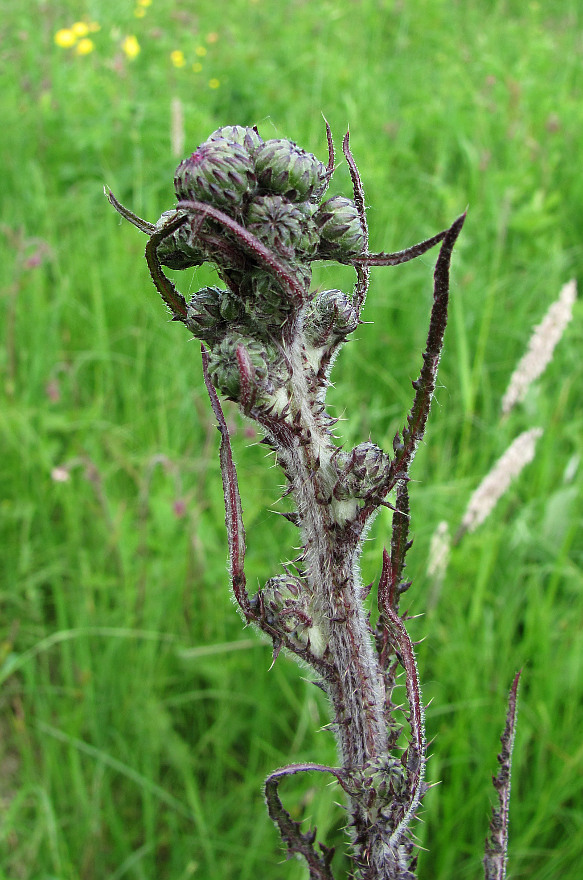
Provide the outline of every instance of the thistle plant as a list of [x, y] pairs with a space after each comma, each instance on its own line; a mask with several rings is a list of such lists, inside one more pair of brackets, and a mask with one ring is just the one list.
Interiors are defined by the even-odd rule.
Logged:
[[[325, 164], [287, 139], [262, 140], [256, 128], [233, 126], [218, 129], [178, 166], [174, 180], [177, 203], [153, 225], [137, 217], [106, 192], [115, 209], [147, 235], [146, 258], [154, 284], [175, 319], [201, 341], [203, 377], [221, 437], [220, 456], [233, 593], [245, 623], [254, 625], [272, 640], [274, 660], [282, 650], [311, 668], [315, 682], [329, 696], [339, 756], [338, 768], [312, 763], [294, 764], [273, 772], [264, 784], [267, 807], [289, 853], [305, 858], [311, 880], [332, 880], [332, 848], [315, 843], [315, 832], [305, 833], [283, 806], [278, 789], [282, 778], [311, 770], [333, 775], [345, 793], [352, 862], [351, 876], [368, 880], [406, 880], [415, 876], [416, 859], [412, 825], [426, 790], [424, 712], [415, 653], [399, 600], [410, 585], [404, 574], [409, 547], [409, 471], [428, 418], [447, 321], [450, 257], [466, 215], [432, 238], [396, 253], [370, 253], [363, 187], [346, 135], [341, 145], [353, 185], [352, 198], [326, 194], [336, 163], [331, 131], [326, 122], [328, 158]], [[417, 257], [440, 243], [434, 275], [434, 292], [426, 347], [410, 410], [388, 453], [369, 440], [347, 450], [336, 444], [325, 401], [333, 362], [341, 347], [360, 324], [372, 266], [394, 266]], [[269, 578], [253, 596], [247, 590], [244, 566], [246, 546], [241, 499], [221, 397], [234, 401], [261, 430], [264, 443], [276, 452], [295, 510], [284, 515], [299, 529], [301, 550], [296, 559]], [[358, 568], [364, 540], [375, 514], [384, 506], [393, 511], [390, 548], [384, 550], [376, 592], [377, 615], [373, 626], [366, 601], [372, 586], [363, 586]], [[507, 801], [514, 716], [511, 712], [504, 756], [499, 809], [495, 811], [485, 864], [488, 877], [504, 877]], [[214, 265], [224, 286], [199, 289], [187, 302], [162, 269], [188, 269], [205, 263]], [[334, 261], [354, 267], [356, 279], [353, 291], [311, 289], [311, 271], [314, 261]], [[395, 687], [400, 669], [404, 670], [407, 704], [403, 712], [396, 702]]]

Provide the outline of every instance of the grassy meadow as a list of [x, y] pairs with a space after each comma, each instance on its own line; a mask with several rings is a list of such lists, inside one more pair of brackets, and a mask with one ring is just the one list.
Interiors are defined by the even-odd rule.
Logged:
[[[453, 259], [451, 317], [429, 429], [413, 468], [409, 605], [426, 701], [432, 787], [418, 828], [421, 880], [479, 879], [506, 696], [515, 671], [523, 669], [513, 778], [509, 877], [533, 880], [579, 880], [583, 855], [583, 379], [581, 302], [547, 369], [506, 419], [500, 401], [532, 332], [569, 278], [583, 280], [583, 13], [577, 0], [547, 3], [510, 0], [197, 0], [112, 1], [26, 0], [1, 4], [0, 377], [0, 880], [307, 880], [306, 868], [284, 858], [261, 798], [266, 773], [290, 761], [336, 761], [325, 700], [294, 663], [282, 656], [271, 669], [270, 647], [242, 626], [229, 594], [217, 433], [201, 378], [199, 346], [168, 315], [151, 283], [143, 256], [145, 236], [120, 220], [103, 196], [104, 183], [132, 210], [151, 221], [172, 206], [176, 163], [222, 124], [257, 124], [262, 137], [284, 136], [325, 159], [324, 113], [339, 145], [347, 126], [368, 199], [372, 249], [399, 250], [439, 231], [469, 206], [468, 218]], [[375, 269], [363, 326], [337, 360], [329, 399], [344, 443], [371, 439], [388, 449], [409, 405], [426, 333], [436, 250], [403, 267]], [[293, 555], [294, 529], [276, 515], [281, 479], [248, 423], [227, 406], [246, 517], [249, 585], [260, 585]], [[453, 545], [444, 580], [431, 569], [430, 541], [441, 521], [455, 535], [474, 489], [517, 435], [533, 427], [543, 428], [534, 457], [485, 522]], [[338, 789], [312, 778], [282, 786], [286, 806], [339, 848], [333, 864], [343, 878], [343, 816]], [[365, 582], [377, 578], [391, 517], [379, 515], [362, 557]], [[354, 277], [347, 268], [315, 268], [314, 284], [349, 289]], [[184, 273], [178, 283], [185, 294], [214, 281], [207, 267]], [[351, 194], [345, 163], [336, 172], [332, 191]]]

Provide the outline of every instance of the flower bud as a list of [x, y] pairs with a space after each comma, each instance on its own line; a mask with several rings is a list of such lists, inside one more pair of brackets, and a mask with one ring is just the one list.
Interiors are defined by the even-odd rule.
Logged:
[[302, 201], [309, 198], [329, 178], [326, 168], [315, 156], [302, 150], [294, 142], [284, 139], [272, 139], [264, 142], [257, 151], [255, 161], [255, 169], [260, 187], [267, 192], [284, 195], [292, 201]]
[[289, 259], [293, 259], [296, 252], [304, 257], [314, 255], [320, 242], [316, 225], [312, 219], [288, 201], [285, 197], [277, 195], [255, 196], [247, 211], [246, 227], [267, 246]]
[[354, 331], [358, 325], [358, 312], [347, 295], [341, 291], [335, 289], [320, 292], [312, 303], [304, 324], [304, 330], [307, 341], [317, 348], [329, 344], [333, 344], [344, 338]]
[[350, 453], [341, 453], [337, 459], [337, 465], [341, 472], [333, 493], [338, 500], [346, 500], [350, 498], [359, 498], [368, 499], [383, 494], [383, 488], [387, 472], [390, 467], [390, 458], [375, 444], [369, 441], [357, 445]]
[[213, 384], [217, 389], [229, 399], [239, 403], [241, 392], [241, 370], [237, 350], [240, 345], [244, 346], [247, 359], [253, 369], [253, 375], [250, 380], [256, 393], [265, 391], [269, 374], [267, 361], [268, 355], [266, 347], [256, 340], [243, 337], [237, 333], [224, 338], [217, 347], [212, 350], [209, 362], [209, 375]]
[[226, 333], [227, 325], [222, 315], [221, 304], [225, 291], [216, 287], [205, 287], [194, 294], [188, 304], [185, 324], [194, 336], [212, 347], [218, 344]]
[[232, 143], [235, 143], [245, 147], [251, 155], [265, 142], [259, 135], [255, 128], [233, 125], [235, 126], [224, 126], [218, 129], [207, 138], [207, 141], [212, 141], [224, 139]]
[[286, 315], [289, 311], [289, 304], [286, 300], [281, 286], [273, 276], [261, 270], [253, 270], [246, 275], [244, 290], [244, 294], [246, 298], [245, 307], [247, 312], [252, 320], [266, 320], [271, 323], [271, 318], [277, 315]]
[[323, 257], [333, 258], [341, 262], [362, 254], [365, 246], [365, 235], [363, 231], [357, 207], [353, 201], [342, 196], [335, 196], [320, 205], [314, 217], [320, 231], [321, 241], [319, 252]]
[[[187, 221], [170, 235], [162, 240], [157, 249], [157, 255], [161, 264], [169, 268], [179, 270], [201, 265], [207, 259], [204, 252], [191, 237], [190, 225]], [[160, 231], [170, 217], [176, 216], [176, 211], [165, 211], [156, 223], [156, 231]]]
[[[274, 276], [262, 270], [257, 269], [248, 272], [242, 282], [240, 290], [248, 320], [254, 329], [253, 334], [280, 339], [282, 330], [296, 306]], [[294, 269], [296, 279], [308, 290], [311, 276], [310, 268], [297, 263]]]
[[199, 200], [220, 208], [235, 209], [240, 207], [245, 196], [253, 192], [256, 184], [252, 159], [247, 149], [239, 144], [222, 139], [202, 143], [191, 156], [181, 162], [176, 171], [174, 183], [178, 200]]
[[309, 616], [309, 598], [300, 579], [290, 575], [279, 575], [269, 579], [265, 585], [251, 601], [252, 608], [257, 614], [262, 610], [267, 623], [285, 633], [291, 634], [299, 627], [303, 628], [312, 621]]
[[228, 290], [222, 290], [219, 306], [221, 316], [225, 321], [233, 323], [242, 317], [243, 307], [242, 303]]

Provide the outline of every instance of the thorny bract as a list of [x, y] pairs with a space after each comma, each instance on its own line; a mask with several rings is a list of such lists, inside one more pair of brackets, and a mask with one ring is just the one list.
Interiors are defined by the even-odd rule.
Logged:
[[[330, 700], [340, 760], [338, 769], [310, 763], [288, 766], [269, 775], [265, 789], [268, 810], [289, 852], [306, 858], [311, 880], [333, 880], [331, 848], [315, 843], [315, 833], [304, 833], [283, 806], [277, 789], [282, 778], [302, 771], [330, 772], [346, 793], [353, 876], [367, 880], [407, 880], [414, 877], [416, 859], [411, 826], [426, 788], [424, 714], [414, 649], [398, 606], [401, 594], [411, 585], [404, 578], [405, 557], [410, 546], [408, 481], [410, 465], [426, 427], [447, 320], [450, 257], [466, 215], [432, 238], [397, 253], [369, 253], [363, 186], [346, 135], [342, 147], [353, 185], [353, 197], [325, 196], [336, 165], [331, 132], [327, 122], [328, 160], [325, 164], [287, 139], [262, 140], [256, 128], [231, 126], [218, 129], [178, 166], [175, 177], [177, 204], [153, 225], [138, 218], [107, 193], [115, 208], [149, 237], [145, 255], [155, 285], [174, 318], [202, 342], [203, 377], [221, 436], [220, 453], [233, 592], [245, 621], [254, 624], [271, 638], [275, 658], [282, 648], [309, 665]], [[360, 323], [372, 266], [394, 266], [415, 258], [440, 243], [427, 343], [410, 411], [388, 454], [368, 440], [347, 451], [335, 445], [325, 401], [330, 372], [339, 349]], [[244, 574], [245, 536], [238, 482], [219, 394], [237, 403], [245, 415], [257, 423], [283, 470], [296, 511], [286, 515], [300, 530], [302, 553], [250, 597]], [[369, 590], [360, 583], [359, 564], [363, 541], [373, 518], [383, 504], [393, 511], [390, 551], [385, 549], [377, 591], [378, 619], [373, 629], [364, 602]], [[488, 878], [504, 876], [510, 758], [514, 712], [510, 712], [498, 807], [493, 818], [485, 863]], [[203, 287], [187, 302], [161, 268], [187, 269], [207, 262], [214, 264], [225, 287]], [[353, 292], [311, 290], [311, 265], [320, 259], [352, 265], [357, 276]], [[408, 746], [402, 750], [403, 722], [393, 699], [398, 667], [404, 668], [408, 709]]]

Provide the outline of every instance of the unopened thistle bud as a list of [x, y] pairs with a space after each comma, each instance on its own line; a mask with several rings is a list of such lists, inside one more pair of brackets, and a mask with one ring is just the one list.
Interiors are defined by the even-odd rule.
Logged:
[[[157, 254], [161, 264], [169, 268], [179, 270], [201, 265], [207, 258], [204, 252], [192, 238], [189, 221], [187, 221], [158, 245]], [[160, 231], [168, 220], [176, 216], [176, 211], [165, 211], [156, 223], [156, 231]]]
[[334, 489], [334, 496], [339, 500], [345, 500], [350, 497], [368, 499], [384, 495], [384, 487], [387, 473], [390, 467], [390, 458], [375, 444], [368, 441], [358, 445], [349, 453], [343, 453], [338, 458], [338, 466], [343, 469], [339, 480]]
[[312, 604], [312, 597], [300, 579], [289, 575], [281, 575], [269, 579], [263, 589], [251, 599], [251, 606], [256, 614], [262, 614], [265, 622], [283, 636], [287, 636], [297, 647], [307, 649], [317, 656], [322, 656], [327, 647], [326, 639], [321, 625], [315, 620]]
[[322, 256], [343, 261], [362, 254], [364, 250], [366, 241], [357, 207], [352, 200], [342, 196], [335, 196], [320, 205], [314, 217], [319, 228], [321, 237], [320, 252]]
[[193, 295], [187, 307], [186, 326], [194, 336], [212, 347], [218, 344], [225, 335], [227, 327], [221, 306], [225, 291], [216, 287], [207, 287], [201, 289]]
[[275, 195], [255, 196], [248, 209], [246, 219], [246, 228], [265, 244], [289, 259], [293, 258], [296, 252], [303, 257], [312, 256], [317, 251], [319, 236], [315, 223], [283, 196]]
[[327, 181], [328, 174], [324, 165], [312, 154], [304, 151], [291, 141], [284, 139], [272, 139], [264, 142], [257, 151], [255, 165], [258, 182], [261, 188], [270, 193], [285, 195], [290, 201], [303, 201], [307, 199]]
[[226, 140], [231, 143], [236, 143], [246, 148], [249, 152], [252, 155], [264, 142], [258, 133], [255, 128], [235, 125], [233, 126], [224, 126], [218, 129], [207, 138], [207, 141]]
[[228, 398], [236, 402], [241, 400], [241, 359], [238, 349], [242, 347], [242, 353], [246, 363], [250, 366], [251, 375], [247, 377], [250, 386], [249, 390], [255, 395], [264, 396], [268, 389], [269, 370], [268, 365], [269, 355], [265, 346], [256, 340], [244, 337], [238, 334], [228, 335], [212, 352], [209, 361], [209, 373], [212, 383]]
[[285, 321], [291, 309], [292, 305], [286, 297], [279, 283], [270, 275], [260, 270], [254, 270], [248, 273], [241, 287], [241, 292], [245, 299], [245, 310], [249, 320], [261, 335], [266, 332], [278, 335], [277, 331]]
[[299, 578], [289, 575], [278, 575], [269, 579], [262, 590], [253, 598], [252, 603], [257, 611], [262, 603], [264, 613], [268, 619], [275, 623], [282, 611], [296, 608], [298, 603], [302, 604], [302, 583]]
[[177, 198], [181, 200], [199, 200], [219, 208], [232, 209], [240, 207], [245, 196], [252, 193], [255, 188], [255, 178], [252, 159], [247, 149], [239, 144], [222, 139], [207, 141], [200, 145], [195, 152], [178, 166], [174, 181]]
[[330, 343], [334, 344], [347, 336], [357, 328], [359, 320], [357, 310], [347, 295], [340, 290], [334, 289], [320, 292], [312, 303], [304, 324], [304, 329], [307, 341], [317, 348], [321, 347]]

